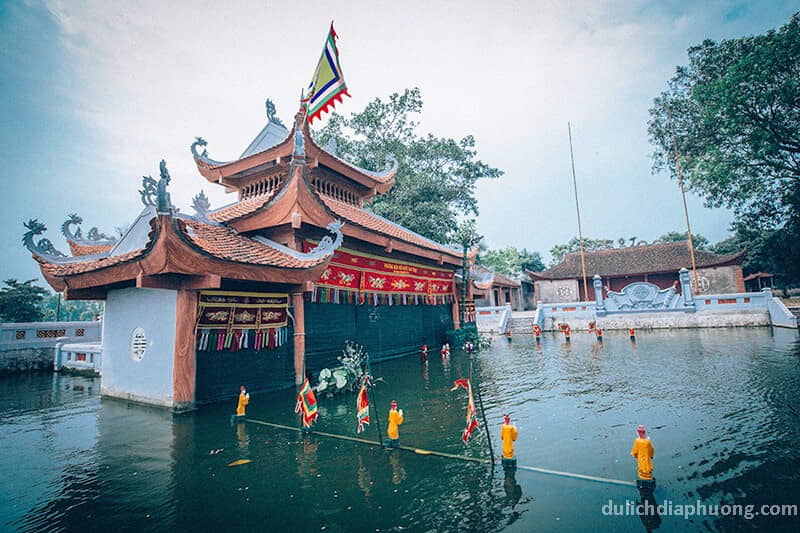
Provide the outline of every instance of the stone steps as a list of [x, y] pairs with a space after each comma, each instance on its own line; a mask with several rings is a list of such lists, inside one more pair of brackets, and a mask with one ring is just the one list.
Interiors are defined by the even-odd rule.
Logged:
[[511, 330], [512, 334], [532, 334], [533, 316], [513, 317], [509, 321], [508, 325]]

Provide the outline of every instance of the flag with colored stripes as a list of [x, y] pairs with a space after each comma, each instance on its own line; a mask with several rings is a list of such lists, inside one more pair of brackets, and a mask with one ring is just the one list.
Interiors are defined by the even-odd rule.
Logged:
[[369, 408], [369, 402], [367, 394], [366, 386], [363, 384], [357, 397], [357, 415], [358, 427], [357, 432], [360, 433], [364, 430], [364, 425], [368, 425], [370, 423]]
[[467, 390], [468, 394], [468, 401], [466, 417], [466, 426], [462, 434], [462, 440], [466, 445], [474, 429], [478, 427], [477, 415], [470, 380], [468, 379], [459, 379], [454, 382], [454, 385], [451, 391], [456, 391], [460, 386]]
[[332, 22], [323, 49], [321, 56], [303, 102], [306, 109], [307, 120], [311, 123], [329, 108], [334, 106], [336, 102], [341, 102], [343, 95], [350, 96], [342, 74], [336, 42], [337, 35]]
[[318, 415], [316, 398], [307, 377], [300, 390], [295, 410], [296, 413], [302, 413], [303, 427], [310, 427], [316, 419]]

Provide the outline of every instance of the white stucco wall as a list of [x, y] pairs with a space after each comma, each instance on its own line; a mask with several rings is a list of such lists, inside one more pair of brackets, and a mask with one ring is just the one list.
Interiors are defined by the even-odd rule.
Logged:
[[[573, 302], [579, 300], [579, 290], [578, 281], [574, 279], [567, 279], [565, 280], [542, 280], [535, 283], [538, 290], [538, 301], [545, 303]], [[591, 279], [589, 279], [589, 289], [592, 290]], [[590, 293], [593, 300], [593, 292]]]
[[[173, 384], [173, 370], [177, 292], [172, 290], [128, 288], [109, 292], [106, 299], [102, 338], [103, 360], [101, 394], [155, 405], [172, 406]], [[146, 351], [141, 361], [134, 361], [131, 352], [131, 336], [136, 327], [143, 328], [147, 341]]]

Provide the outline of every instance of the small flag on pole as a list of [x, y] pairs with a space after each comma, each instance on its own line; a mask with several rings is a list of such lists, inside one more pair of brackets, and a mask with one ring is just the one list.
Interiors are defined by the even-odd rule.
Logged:
[[321, 56], [303, 102], [306, 108], [307, 120], [311, 123], [329, 108], [334, 106], [336, 102], [341, 103], [343, 95], [350, 96], [341, 70], [336, 42], [337, 35], [332, 22]]
[[466, 417], [466, 426], [462, 435], [462, 441], [467, 444], [472, 432], [478, 427], [477, 415], [470, 380], [468, 379], [459, 379], [454, 382], [454, 385], [451, 391], [455, 391], [460, 387], [462, 387], [468, 391], [468, 401]]
[[364, 425], [369, 425], [370, 421], [369, 410], [369, 402], [366, 388], [366, 384], [362, 386], [357, 397], [357, 415], [358, 427], [357, 432], [360, 433], [364, 431]]
[[303, 427], [310, 427], [316, 419], [318, 415], [317, 406], [317, 402], [313, 391], [310, 385], [308, 378], [306, 378], [300, 391], [295, 409], [295, 413], [302, 413]]

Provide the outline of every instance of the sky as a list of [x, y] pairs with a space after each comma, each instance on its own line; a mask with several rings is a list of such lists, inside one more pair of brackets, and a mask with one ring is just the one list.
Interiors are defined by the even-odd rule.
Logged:
[[[479, 159], [504, 171], [502, 178], [480, 182], [478, 229], [490, 248], [513, 246], [543, 253], [577, 234], [567, 124], [571, 124], [584, 235], [590, 238], [635, 238], [650, 241], [669, 231], [686, 231], [678, 186], [666, 173], [653, 174], [647, 130], [648, 110], [678, 66], [687, 62], [686, 49], [708, 38], [715, 40], [758, 34], [784, 24], [798, 7], [794, 1], [654, 1], [566, 0], [284, 2], [262, 1], [186, 1], [0, 0], [0, 137], [4, 207], [0, 211], [0, 279], [40, 277], [38, 267], [21, 243], [24, 220], [39, 218], [57, 248], [69, 252], [59, 228], [70, 212], [84, 217], [83, 232], [96, 225], [107, 234], [131, 222], [141, 209], [138, 191], [142, 175], [158, 175], [158, 161], [166, 159], [172, 178], [170, 189], [173, 203], [188, 213], [192, 197], [202, 189], [216, 208], [236, 199], [199, 176], [188, 149], [195, 136], [204, 136], [213, 159], [235, 160], [265, 124], [264, 99], [272, 98], [283, 121], [290, 124], [301, 90], [312, 76], [330, 21], [335, 19], [342, 67], [352, 97], [336, 107], [343, 114], [362, 110], [371, 99], [419, 86], [424, 102], [418, 133], [454, 138], [475, 135]], [[692, 229], [714, 242], [725, 239], [732, 216], [725, 209], [706, 209], [698, 196], [688, 194]]]

